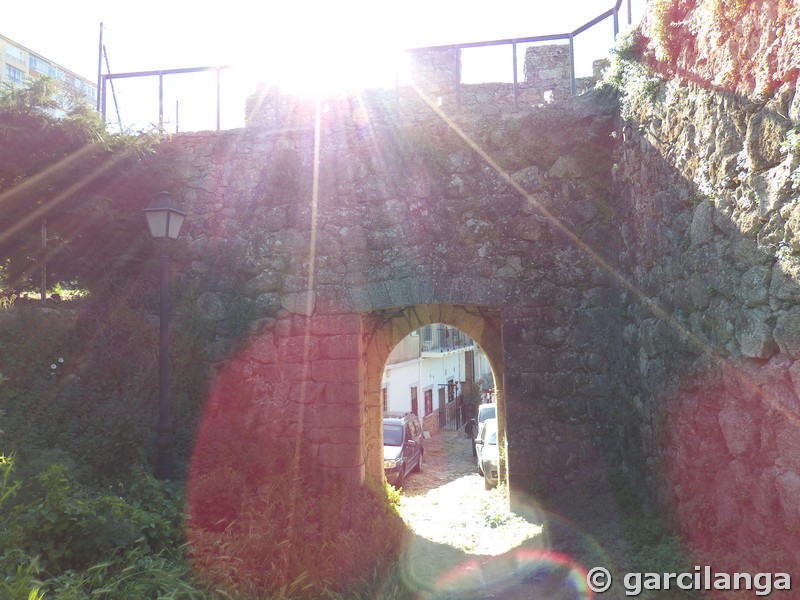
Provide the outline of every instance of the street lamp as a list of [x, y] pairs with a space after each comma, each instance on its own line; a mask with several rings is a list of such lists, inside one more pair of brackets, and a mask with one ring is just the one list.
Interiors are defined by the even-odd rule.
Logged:
[[161, 240], [160, 263], [160, 297], [159, 320], [160, 327], [159, 348], [159, 419], [157, 428], [155, 477], [159, 479], [172, 479], [172, 462], [171, 449], [173, 441], [173, 432], [169, 391], [169, 312], [168, 297], [169, 275], [169, 246], [167, 240], [177, 239], [187, 213], [173, 201], [169, 192], [163, 190], [144, 210], [152, 237]]

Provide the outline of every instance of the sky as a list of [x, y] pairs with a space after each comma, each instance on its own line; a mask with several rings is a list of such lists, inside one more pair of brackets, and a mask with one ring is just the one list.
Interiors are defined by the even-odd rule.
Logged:
[[[7, 2], [1, 11], [0, 34], [93, 81], [97, 80], [101, 22], [104, 42], [111, 73], [233, 64], [236, 68], [223, 75], [222, 87], [241, 96], [254, 92], [256, 80], [294, 80], [290, 86], [331, 76], [353, 78], [353, 84], [376, 88], [393, 84], [397, 50], [414, 47], [501, 39], [568, 32], [613, 6], [614, 0], [340, 0], [271, 1], [231, 0], [203, 5], [182, 0], [143, 0], [122, 2], [111, 0], [41, 0], [35, 3]], [[513, 76], [509, 47], [470, 51], [463, 58], [465, 80], [510, 80]], [[144, 104], [157, 106], [156, 78], [149, 81], [116, 80], [115, 85], [122, 120], [128, 122]], [[165, 104], [174, 121], [176, 109], [174, 101], [186, 107], [200, 97], [215, 95], [212, 74], [181, 76], [181, 83], [167, 82], [171, 89]], [[591, 55], [603, 55], [614, 43], [610, 18], [592, 32], [576, 37], [578, 76], [590, 73]], [[633, 0], [635, 21], [645, 0]], [[626, 2], [622, 4], [621, 24], [627, 23]], [[111, 108], [108, 119], [117, 119]], [[484, 75], [498, 70], [502, 75]]]

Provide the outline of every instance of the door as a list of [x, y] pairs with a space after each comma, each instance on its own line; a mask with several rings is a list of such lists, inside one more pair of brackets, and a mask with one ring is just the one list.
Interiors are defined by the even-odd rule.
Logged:
[[417, 462], [417, 455], [420, 449], [416, 440], [414, 423], [410, 421], [405, 424], [403, 453], [404, 459], [404, 465], [403, 467], [404, 475], [409, 473]]

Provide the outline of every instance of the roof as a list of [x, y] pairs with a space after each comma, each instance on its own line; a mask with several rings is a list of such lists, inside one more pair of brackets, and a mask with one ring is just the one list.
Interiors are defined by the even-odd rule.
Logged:
[[417, 416], [413, 412], [407, 411], [409, 412], [395, 411], [387, 411], [383, 413], [383, 419], [396, 419], [400, 420], [407, 416]]

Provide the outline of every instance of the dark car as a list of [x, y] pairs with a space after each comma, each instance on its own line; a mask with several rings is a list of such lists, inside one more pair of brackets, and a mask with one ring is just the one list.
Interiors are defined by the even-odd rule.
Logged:
[[406, 475], [410, 472], [421, 472], [424, 452], [424, 436], [420, 421], [416, 414], [409, 412], [384, 412], [383, 417], [384, 457], [384, 467], [385, 475], [389, 483], [396, 487], [400, 487]]

